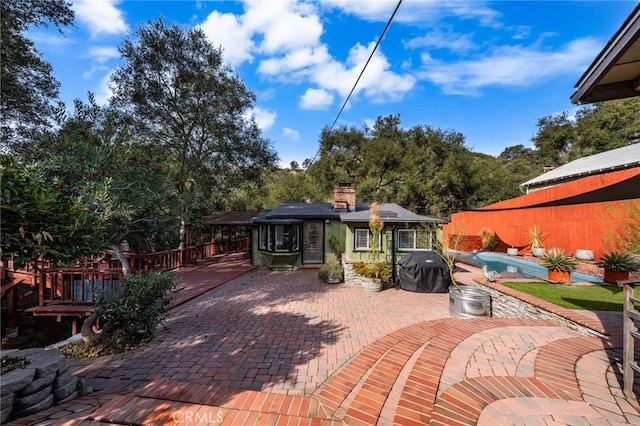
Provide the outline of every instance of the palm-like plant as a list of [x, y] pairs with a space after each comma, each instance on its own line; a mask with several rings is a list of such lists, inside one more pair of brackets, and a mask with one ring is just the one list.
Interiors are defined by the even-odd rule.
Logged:
[[638, 263], [634, 258], [634, 257], [627, 253], [622, 253], [614, 251], [602, 255], [597, 264], [598, 266], [612, 271], [625, 272], [629, 272], [636, 271], [640, 265]]
[[535, 225], [535, 226], [528, 228], [527, 233], [530, 247], [532, 250], [540, 248], [544, 248], [544, 244], [543, 242], [544, 236], [542, 230], [539, 226]]
[[576, 270], [577, 266], [577, 261], [573, 258], [568, 255], [565, 255], [562, 249], [556, 248], [554, 247], [542, 256], [541, 260], [540, 265], [548, 269], [553, 270], [565, 272], [571, 272]]

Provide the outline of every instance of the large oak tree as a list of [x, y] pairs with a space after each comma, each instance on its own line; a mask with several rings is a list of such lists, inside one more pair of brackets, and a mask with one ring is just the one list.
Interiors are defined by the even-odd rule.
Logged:
[[200, 28], [184, 29], [174, 24], [169, 26], [161, 19], [138, 27], [133, 38], [125, 40], [119, 49], [125, 64], [114, 71], [112, 79], [114, 94], [112, 105], [131, 115], [134, 136], [163, 148], [168, 160], [175, 165], [175, 179], [184, 207], [184, 220], [191, 221], [211, 209], [229, 209], [230, 195], [245, 182], [259, 179], [262, 170], [275, 167], [277, 156], [268, 139], [263, 138], [257, 124], [249, 114], [255, 103], [255, 95], [238, 75], [224, 64], [221, 48], [214, 48]]

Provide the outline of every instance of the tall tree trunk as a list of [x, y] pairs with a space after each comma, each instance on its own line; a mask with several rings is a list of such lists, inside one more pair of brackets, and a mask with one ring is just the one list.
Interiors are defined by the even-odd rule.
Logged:
[[110, 246], [115, 256], [120, 262], [122, 266], [122, 270], [123, 274], [125, 277], [131, 275], [131, 269], [130, 264], [127, 257], [124, 254], [120, 248], [120, 246], [116, 244], [114, 244]]
[[179, 235], [180, 244], [179, 245], [179, 249], [181, 250], [185, 248], [186, 234], [186, 224], [184, 220], [185, 219], [181, 219], [181, 223]]

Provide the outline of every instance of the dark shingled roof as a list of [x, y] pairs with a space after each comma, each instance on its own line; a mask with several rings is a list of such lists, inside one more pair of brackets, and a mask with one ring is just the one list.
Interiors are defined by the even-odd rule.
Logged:
[[[396, 223], [446, 223], [444, 219], [435, 217], [420, 215], [410, 211], [394, 203], [382, 203], [378, 205], [378, 214], [382, 221], [389, 224]], [[354, 222], [365, 223], [369, 221], [370, 215], [370, 210], [347, 213], [343, 213], [339, 216], [343, 222], [347, 222], [354, 223]]]
[[[364, 203], [358, 203], [355, 212], [347, 212], [333, 209], [332, 203], [283, 203], [274, 209], [260, 213], [257, 217], [252, 220], [252, 223], [277, 223], [282, 222], [293, 223], [292, 220], [313, 219], [339, 219], [343, 222], [356, 222], [365, 223], [369, 221], [370, 213], [370, 204]], [[379, 205], [379, 214], [384, 222], [391, 223], [446, 223], [444, 219], [416, 214], [394, 203], [384, 203]]]
[[[263, 223], [267, 222], [272, 223], [277, 220], [279, 221], [295, 219], [339, 219], [340, 215], [343, 211], [333, 209], [332, 203], [308, 203], [290, 202], [288, 203], [283, 203], [271, 210], [265, 211], [261, 213], [251, 221], [254, 223]], [[363, 210], [368, 211], [370, 204], [362, 203], [357, 203], [356, 210], [358, 211]]]
[[249, 225], [252, 219], [260, 213], [256, 211], [220, 211], [205, 216], [204, 223], [206, 224], [218, 226], [236, 226]]

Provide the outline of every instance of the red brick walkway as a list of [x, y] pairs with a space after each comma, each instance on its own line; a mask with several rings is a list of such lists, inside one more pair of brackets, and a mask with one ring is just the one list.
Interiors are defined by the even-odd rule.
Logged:
[[[97, 422], [124, 424], [227, 424], [231, 425], [308, 424], [388, 425], [517, 424], [640, 424], [639, 401], [624, 399], [621, 390], [619, 343], [606, 338], [591, 337], [549, 321], [499, 318], [458, 319], [448, 317], [448, 295], [412, 293], [394, 289], [372, 294], [343, 284], [331, 286], [318, 281], [314, 270], [275, 273], [262, 268], [240, 276], [174, 309], [165, 329], [146, 347], [134, 352], [95, 359], [71, 361], [71, 368], [98, 392], [16, 422], [20, 424], [89, 424]], [[602, 321], [621, 321], [609, 314]]]

